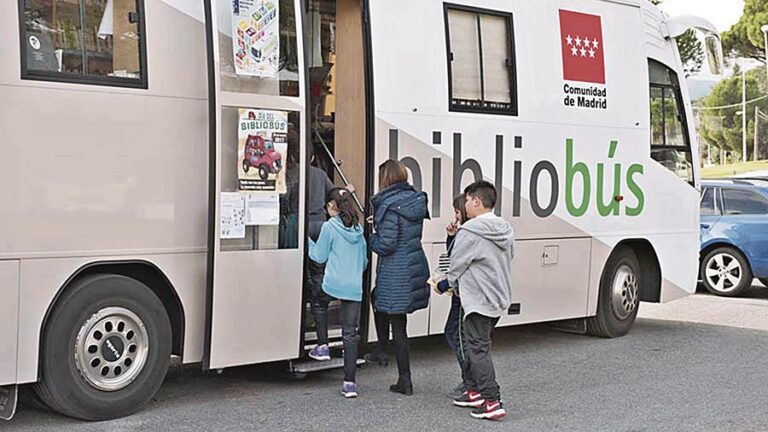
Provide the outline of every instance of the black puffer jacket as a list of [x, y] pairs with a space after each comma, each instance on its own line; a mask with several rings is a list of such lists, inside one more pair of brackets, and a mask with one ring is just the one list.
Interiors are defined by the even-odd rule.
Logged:
[[422, 246], [423, 221], [430, 218], [427, 208], [427, 195], [423, 192], [418, 192], [406, 182], [393, 184], [370, 199], [374, 209], [374, 224], [375, 232], [371, 237], [371, 248], [378, 256], [376, 281], [373, 297], [373, 306], [376, 311], [392, 314], [406, 314], [428, 307], [430, 292], [427, 282], [430, 276], [428, 262]]

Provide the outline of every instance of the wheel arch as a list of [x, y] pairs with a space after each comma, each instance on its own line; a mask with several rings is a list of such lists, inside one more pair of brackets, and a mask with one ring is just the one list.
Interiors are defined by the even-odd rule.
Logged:
[[738, 251], [747, 261], [751, 268], [748, 255], [739, 247], [730, 241], [722, 239], [717, 240], [711, 241], [702, 245], [699, 258], [700, 264], [704, 257], [712, 251], [718, 248], [723, 247], [727, 247], [732, 248]]
[[662, 276], [660, 262], [654, 247], [647, 239], [626, 239], [617, 244], [612, 251], [606, 263], [608, 262], [613, 254], [622, 247], [627, 247], [636, 254], [641, 266], [642, 273], [640, 278], [641, 284], [639, 288], [639, 293], [640, 301], [658, 303], [661, 301]]
[[[45, 329], [52, 312], [58, 304], [61, 297], [74, 282], [88, 275], [101, 274], [111, 274], [120, 275], [134, 279], [149, 287], [161, 301], [168, 315], [171, 324], [172, 338], [171, 353], [182, 357], [184, 343], [185, 317], [182, 303], [175, 288], [163, 271], [151, 262], [142, 260], [127, 260], [125, 261], [98, 261], [89, 263], [78, 268], [60, 287], [47, 309], [40, 327], [39, 346], [42, 346]], [[41, 357], [43, 352], [42, 348], [38, 355], [38, 368], [42, 361]]]

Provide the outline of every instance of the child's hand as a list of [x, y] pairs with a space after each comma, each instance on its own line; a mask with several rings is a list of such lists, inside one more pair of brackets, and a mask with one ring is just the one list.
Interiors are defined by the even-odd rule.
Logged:
[[437, 284], [437, 289], [440, 294], [443, 294], [450, 291], [450, 286], [447, 278], [446, 278], [442, 280]]
[[456, 221], [455, 220], [450, 223], [450, 224], [446, 226], [446, 231], [447, 235], [452, 237], [455, 236], [458, 230], [458, 225]]
[[432, 277], [428, 280], [428, 284], [432, 287], [436, 294], [441, 295], [445, 293], [450, 287], [448, 284], [447, 276], [443, 275], [438, 272], [435, 272]]

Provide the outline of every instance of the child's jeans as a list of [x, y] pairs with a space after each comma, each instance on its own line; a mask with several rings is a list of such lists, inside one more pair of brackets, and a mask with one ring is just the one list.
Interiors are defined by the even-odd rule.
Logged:
[[451, 301], [451, 306], [444, 330], [447, 342], [455, 354], [461, 370], [462, 381], [466, 384], [465, 377], [465, 356], [463, 350], [463, 339], [462, 332], [464, 315], [459, 295], [453, 294]]
[[496, 380], [494, 367], [491, 355], [491, 334], [500, 317], [493, 318], [476, 313], [472, 313], [465, 317], [463, 330], [464, 336], [464, 346], [466, 362], [466, 384], [468, 389], [479, 392], [486, 401], [500, 401], [500, 388]]
[[360, 338], [358, 329], [359, 325], [359, 318], [361, 306], [361, 302], [341, 300], [342, 335], [344, 352], [344, 369], [345, 381], [355, 382], [357, 365], [358, 349]]

